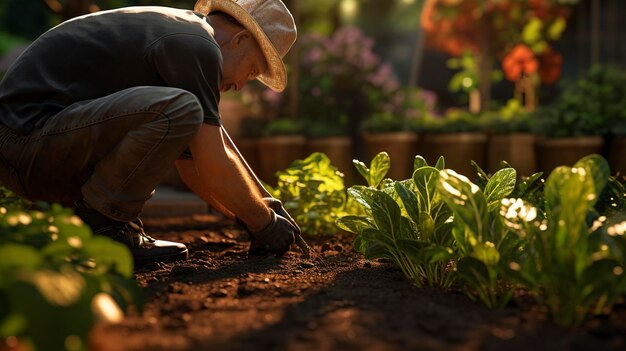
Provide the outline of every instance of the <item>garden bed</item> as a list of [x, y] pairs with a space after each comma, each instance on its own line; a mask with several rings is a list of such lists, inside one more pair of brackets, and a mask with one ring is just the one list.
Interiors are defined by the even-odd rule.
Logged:
[[610, 316], [592, 318], [574, 330], [557, 326], [526, 296], [518, 293], [506, 309], [490, 310], [480, 303], [471, 302], [463, 293], [444, 293], [435, 289], [417, 288], [405, 279], [399, 269], [390, 263], [366, 260], [353, 250], [351, 234], [311, 242], [320, 257], [305, 260], [298, 252], [291, 251], [283, 258], [247, 256], [247, 235], [222, 216], [210, 214], [200, 216], [151, 219], [146, 221], [146, 230], [157, 238], [184, 242], [189, 246], [191, 258], [187, 261], [167, 264], [156, 264], [136, 270], [135, 277], [144, 291], [146, 303], [143, 314], [132, 313], [119, 325], [97, 325], [92, 331], [90, 349], [103, 351], [124, 350], [431, 350], [596, 350], [624, 349], [626, 345], [626, 306], [622, 303], [615, 307]]

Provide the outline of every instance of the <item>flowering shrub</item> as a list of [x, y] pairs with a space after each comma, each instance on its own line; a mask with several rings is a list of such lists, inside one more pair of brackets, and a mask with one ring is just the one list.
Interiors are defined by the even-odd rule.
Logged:
[[380, 57], [373, 52], [374, 40], [364, 35], [360, 29], [351, 26], [340, 28], [330, 37], [314, 34], [304, 36], [301, 41], [302, 48], [301, 73], [299, 89], [300, 97], [300, 117], [312, 122], [309, 130], [312, 135], [347, 134], [349, 126], [357, 125], [361, 118], [382, 112], [395, 113], [403, 102], [401, 97], [396, 97], [399, 90], [399, 84], [390, 65], [381, 61]]
[[380, 133], [407, 130], [418, 131], [424, 119], [428, 119], [434, 112], [437, 100], [436, 93], [422, 89], [410, 88], [397, 92], [392, 99], [393, 105], [392, 112], [384, 111], [374, 113], [366, 117], [361, 124], [361, 129], [367, 132], [374, 133]]

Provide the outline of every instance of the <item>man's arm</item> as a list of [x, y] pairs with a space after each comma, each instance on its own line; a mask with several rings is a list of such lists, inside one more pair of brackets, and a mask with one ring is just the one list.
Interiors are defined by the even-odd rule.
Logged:
[[205, 187], [199, 176], [194, 160], [188, 160], [177, 160], [175, 164], [179, 175], [182, 180], [190, 189], [194, 193], [216, 210], [220, 212], [230, 219], [235, 219], [235, 214], [229, 210], [212, 196]]
[[[199, 182], [190, 181], [191, 186], [195, 183], [202, 184], [191, 189], [212, 205], [215, 201], [219, 204], [217, 210], [226, 211], [236, 215], [252, 232], [261, 231], [271, 220], [270, 210], [264, 203], [260, 192], [250, 178], [247, 172], [243, 167], [239, 159], [225, 143], [221, 127], [203, 124], [198, 132], [191, 142], [190, 146]], [[193, 175], [187, 163], [188, 175]], [[177, 163], [177, 167], [185, 164]], [[180, 177], [186, 177], [182, 173]]]

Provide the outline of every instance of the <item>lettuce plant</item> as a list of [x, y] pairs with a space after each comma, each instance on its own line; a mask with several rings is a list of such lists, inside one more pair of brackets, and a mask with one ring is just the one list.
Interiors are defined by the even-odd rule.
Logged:
[[[611, 306], [615, 299], [625, 292], [626, 278], [623, 273], [625, 248], [617, 226], [605, 228], [606, 217], [594, 215], [594, 207], [609, 178], [609, 166], [605, 159], [597, 155], [590, 155], [577, 162], [573, 167], [563, 166], [556, 168], [547, 179], [544, 190], [545, 202], [545, 219], [536, 221], [520, 214], [533, 210], [533, 206], [522, 200], [508, 200], [503, 203], [503, 212], [506, 225], [527, 241], [526, 250], [518, 259], [509, 262], [509, 276], [522, 284], [536, 295], [547, 307], [556, 322], [563, 325], [579, 324], [590, 313]], [[597, 218], [593, 221], [589, 221], [590, 216]]]
[[273, 195], [282, 200], [284, 207], [294, 218], [304, 233], [311, 235], [331, 235], [337, 233], [337, 228], [335, 224], [336, 219], [345, 214], [345, 210], [347, 203], [347, 197], [342, 174], [331, 163], [330, 159], [323, 153], [315, 152], [303, 160], [296, 160], [285, 170], [278, 173], [277, 187], [270, 190]]
[[368, 182], [369, 186], [354, 186], [348, 189], [348, 193], [362, 206], [365, 214], [344, 216], [338, 220], [338, 225], [343, 229], [357, 234], [355, 241], [355, 249], [365, 255], [367, 259], [387, 258], [399, 266], [406, 277], [419, 286], [425, 285], [449, 287], [453, 282], [452, 270], [448, 267], [453, 257], [453, 250], [448, 246], [452, 244], [449, 219], [450, 211], [437, 195], [435, 184], [440, 170], [444, 164], [442, 157], [437, 164], [437, 168], [428, 166], [423, 158], [416, 156], [413, 178], [401, 181], [383, 181], [389, 162], [387, 153], [379, 153], [368, 168], [361, 162], [355, 161], [356, 167]]
[[141, 310], [140, 290], [132, 278], [133, 267], [131, 254], [126, 247], [105, 237], [93, 236], [90, 230], [70, 210], [57, 205], [39, 210], [27, 211], [18, 207], [5, 207], [0, 204], [0, 300], [0, 338], [15, 336], [23, 343], [39, 350], [87, 349], [87, 336], [95, 321], [118, 322], [129, 304], [134, 304]]

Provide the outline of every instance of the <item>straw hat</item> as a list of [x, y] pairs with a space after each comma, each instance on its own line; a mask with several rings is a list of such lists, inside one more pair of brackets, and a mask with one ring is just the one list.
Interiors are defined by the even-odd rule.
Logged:
[[257, 79], [273, 90], [279, 92], [283, 91], [287, 83], [287, 76], [285, 66], [282, 59], [287, 53], [295, 41], [297, 34], [295, 23], [291, 14], [281, 0], [200, 0], [195, 4], [194, 11], [206, 15], [215, 11], [221, 11], [231, 16], [252, 33], [259, 45], [267, 61], [268, 71], [261, 75]]

